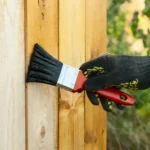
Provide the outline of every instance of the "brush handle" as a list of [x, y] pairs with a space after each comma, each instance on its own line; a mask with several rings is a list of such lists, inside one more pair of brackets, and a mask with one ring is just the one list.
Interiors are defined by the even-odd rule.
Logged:
[[[106, 88], [106, 89], [95, 91], [94, 91], [95, 93], [100, 95], [104, 97], [105, 97], [105, 98], [118, 103], [120, 104], [127, 105], [133, 105], [135, 103], [135, 99], [131, 96], [121, 91], [117, 90], [113, 88]], [[73, 88], [72, 92], [76, 92], [84, 90], [84, 82], [88, 79], [83, 75], [82, 71], [79, 71], [79, 72], [76, 82], [74, 89]]]
[[127, 105], [131, 105], [135, 104], [135, 99], [131, 96], [121, 91], [117, 90], [113, 88], [108, 88], [94, 92], [112, 101], [116, 102], [120, 104]]

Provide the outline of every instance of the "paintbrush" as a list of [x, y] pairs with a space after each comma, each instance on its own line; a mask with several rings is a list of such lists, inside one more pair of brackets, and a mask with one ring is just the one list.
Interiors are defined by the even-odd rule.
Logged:
[[[35, 43], [33, 54], [32, 54], [28, 70], [27, 78], [27, 82], [38, 82], [56, 86], [72, 92], [74, 93], [75, 92], [83, 91], [84, 89], [84, 83], [87, 79], [84, 75], [81, 70], [65, 64], [56, 59], [44, 50], [40, 45], [36, 44]], [[129, 95], [123, 92], [113, 88], [107, 88], [105, 89], [96, 91], [92, 91], [112, 101], [116, 102], [120, 104], [127, 105], [133, 105], [135, 102], [134, 98], [133, 98]]]

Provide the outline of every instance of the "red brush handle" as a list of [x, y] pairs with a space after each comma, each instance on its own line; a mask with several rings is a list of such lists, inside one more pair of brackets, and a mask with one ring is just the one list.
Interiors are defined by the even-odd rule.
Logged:
[[[107, 88], [102, 90], [96, 91], [94, 92], [112, 101], [116, 102], [120, 104], [127, 105], [133, 105], [135, 103], [135, 99], [129, 95], [121, 91], [117, 90], [113, 88]], [[84, 83], [87, 79], [86, 78], [81, 71], [80, 71], [78, 75], [76, 83], [74, 88], [72, 92], [77, 92], [83, 90], [84, 90]]]

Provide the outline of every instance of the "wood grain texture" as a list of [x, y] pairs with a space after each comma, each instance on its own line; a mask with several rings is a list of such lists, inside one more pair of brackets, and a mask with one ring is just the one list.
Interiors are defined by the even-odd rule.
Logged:
[[1, 118], [0, 125], [0, 150], [25, 150], [25, 86], [24, 81], [25, 77], [24, 56], [24, 1], [22, 0], [18, 1], [18, 0], [9, 1], [11, 0], [2, 0], [0, 3], [0, 67], [1, 71], [0, 76], [0, 120]]
[[[93, 0], [95, 1], [90, 0], [86, 0], [86, 61], [98, 56], [101, 54], [106, 52], [106, 1], [102, 0]], [[88, 98], [86, 98], [85, 103], [85, 150], [106, 150], [106, 114], [103, 110], [101, 106], [94, 106], [89, 102]]]
[[[57, 105], [58, 93], [57, 88], [52, 86], [38, 83], [27, 83], [27, 91], [26, 95], [27, 99], [27, 118], [28, 124], [27, 128], [28, 132], [27, 137], [28, 150], [53, 150], [57, 149], [57, 127], [58, 123], [57, 118], [58, 118], [57, 113]], [[27, 29], [26, 34], [26, 40], [27, 62], [26, 66], [28, 67], [28, 65], [33, 48], [34, 44], [38, 43], [46, 50], [52, 55], [57, 58], [58, 56], [58, 0], [27, 0], [26, 7], [26, 12], [27, 16], [26, 25]]]
[[[85, 0], [63, 0], [59, 1], [59, 57], [62, 62], [77, 68], [85, 61], [85, 7]], [[84, 150], [84, 93], [79, 94], [75, 94], [68, 92], [64, 90], [60, 90], [59, 121], [59, 150]]]

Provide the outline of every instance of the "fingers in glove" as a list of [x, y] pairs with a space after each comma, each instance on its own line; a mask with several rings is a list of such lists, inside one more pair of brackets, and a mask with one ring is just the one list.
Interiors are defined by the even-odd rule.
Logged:
[[89, 99], [93, 105], [99, 105], [99, 102], [95, 94], [95, 93], [88, 91], [87, 90], [87, 95]]
[[125, 106], [118, 103], [115, 103], [117, 108], [121, 110], [124, 110]]
[[102, 96], [98, 96], [100, 100], [102, 106], [105, 111], [110, 112], [111, 112], [113, 107], [112, 103], [113, 102], [109, 100]]
[[[104, 98], [106, 97], [99, 96], [99, 98], [103, 107], [104, 110], [108, 112], [111, 112], [113, 107], [112, 101], [109, 101], [111, 100]], [[124, 105], [118, 104], [120, 103], [115, 103], [117, 108], [120, 110], [124, 110]]]
[[[89, 99], [93, 105], [99, 105], [99, 101], [100, 102], [104, 110], [108, 112], [111, 112], [113, 107], [112, 103], [113, 102], [109, 100], [102, 96], [96, 94], [92, 92], [87, 91], [87, 95]], [[115, 103], [117, 108], [120, 110], [124, 110], [124, 105], [123, 105], [116, 103]]]
[[[117, 108], [121, 110], [124, 110], [125, 106], [121, 104], [115, 102]], [[112, 87], [118, 90], [122, 90], [120, 89], [122, 88]]]
[[91, 102], [91, 103], [95, 105], [99, 105], [100, 102], [102, 106], [105, 111], [110, 112], [112, 111], [112, 102], [107, 99], [92, 92], [87, 91], [87, 95]]

